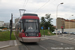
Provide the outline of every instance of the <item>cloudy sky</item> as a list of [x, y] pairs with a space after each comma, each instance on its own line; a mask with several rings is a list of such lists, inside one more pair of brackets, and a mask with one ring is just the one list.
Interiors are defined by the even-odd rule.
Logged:
[[[9, 22], [10, 19], [11, 18], [11, 13], [13, 13], [13, 16], [14, 16], [14, 20], [15, 18], [20, 17], [20, 14], [19, 14], [19, 9], [26, 9], [26, 11], [25, 11], [26, 13], [35, 13], [38, 14], [39, 18], [41, 18], [42, 16], [45, 16], [45, 14], [51, 14], [51, 18], [53, 18], [53, 22], [52, 22], [53, 25], [56, 25], [56, 9], [57, 9], [57, 6], [58, 6], [58, 16], [57, 17], [61, 17], [66, 19], [75, 19], [75, 0], [0, 0], [0, 21], [3, 21], [6, 22], [6, 23]], [[62, 3], [63, 2], [64, 4], [61, 5], [60, 3]], [[74, 16], [71, 16], [71, 15], [74, 15]], [[60, 5], [59, 4], [60, 4]], [[59, 6], [58, 5], [59, 5]]]

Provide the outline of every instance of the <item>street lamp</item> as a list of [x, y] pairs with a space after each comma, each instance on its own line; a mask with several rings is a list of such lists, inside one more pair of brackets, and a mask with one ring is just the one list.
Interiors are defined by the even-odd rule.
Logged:
[[[58, 6], [64, 3], [61, 3], [57, 5], [56, 12], [56, 19], [57, 19], [58, 13]], [[56, 37], [57, 35], [57, 20], [56, 21]]]

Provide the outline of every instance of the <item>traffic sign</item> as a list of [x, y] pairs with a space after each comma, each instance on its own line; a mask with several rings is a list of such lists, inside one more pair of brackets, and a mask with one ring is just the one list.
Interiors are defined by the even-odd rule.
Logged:
[[48, 27], [48, 31], [50, 28], [51, 27]]
[[43, 27], [40, 28], [43, 29]]
[[63, 26], [60, 27], [63, 28]]

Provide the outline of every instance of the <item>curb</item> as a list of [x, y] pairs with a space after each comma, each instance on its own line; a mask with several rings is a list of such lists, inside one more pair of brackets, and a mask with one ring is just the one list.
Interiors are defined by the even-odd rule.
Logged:
[[[16, 43], [14, 41], [16, 41], [15, 39], [14, 41], [9, 41], [9, 44], [4, 46], [0, 47], [0, 49], [7, 48], [7, 47], [10, 47], [13, 46], [13, 42], [14, 42], [14, 44]], [[16, 46], [16, 45], [15, 45]]]
[[8, 45], [0, 47], [0, 49], [10, 47], [10, 45]]
[[14, 45], [17, 46], [18, 45], [15, 39], [14, 41]]

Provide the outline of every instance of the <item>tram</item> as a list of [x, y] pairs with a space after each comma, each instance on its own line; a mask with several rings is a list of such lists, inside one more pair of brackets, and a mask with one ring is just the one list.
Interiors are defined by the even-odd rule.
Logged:
[[41, 40], [41, 36], [39, 24], [39, 18], [37, 14], [28, 13], [24, 13], [26, 14], [23, 14], [21, 18], [16, 24], [15, 29], [16, 29], [15, 33], [18, 40], [24, 42], [39, 42]]

